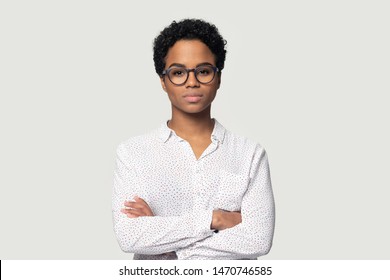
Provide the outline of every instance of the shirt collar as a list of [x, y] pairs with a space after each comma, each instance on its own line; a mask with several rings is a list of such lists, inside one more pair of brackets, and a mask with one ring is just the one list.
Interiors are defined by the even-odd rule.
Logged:
[[[221, 143], [223, 143], [224, 138], [226, 129], [215, 119], [213, 119], [215, 123], [214, 124], [214, 128], [212, 132], [211, 137], [212, 141], [217, 141]], [[165, 121], [161, 126], [159, 130], [159, 137], [161, 141], [165, 143], [171, 136], [175, 132], [167, 126], [168, 122], [169, 121]]]
[[217, 142], [223, 143], [224, 138], [226, 130], [216, 119], [213, 119], [215, 122], [214, 128], [212, 133], [211, 135], [211, 139], [214, 140], [219, 141]]
[[168, 127], [168, 120], [161, 125], [161, 126], [159, 130], [159, 137], [161, 141], [165, 143], [169, 138], [171, 135], [173, 131]]

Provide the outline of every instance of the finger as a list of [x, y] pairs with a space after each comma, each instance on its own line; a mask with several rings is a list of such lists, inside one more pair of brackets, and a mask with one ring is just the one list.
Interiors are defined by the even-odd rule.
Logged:
[[121, 209], [121, 212], [127, 215], [144, 216], [150, 216], [150, 213], [149, 212], [142, 209]]
[[128, 210], [121, 212], [128, 217], [131, 218], [137, 218], [143, 215], [140, 215], [142, 214], [133, 211], [129, 211]]
[[125, 214], [130, 213], [141, 213], [141, 214], [143, 213], [142, 209], [140, 210], [141, 209], [128, 208], [125, 208], [121, 209], [122, 214], [123, 213], [127, 213]]
[[144, 202], [145, 204], [145, 201], [141, 198], [138, 196], [132, 196], [134, 197], [125, 201], [132, 202]]
[[136, 203], [146, 205], [148, 205], [143, 199], [137, 196], [134, 196], [133, 199], [125, 201], [125, 203]]
[[125, 215], [129, 218], [137, 218], [141, 216], [134, 214], [128, 213]]
[[143, 199], [138, 196], [135, 196], [133, 197], [134, 201], [139, 202], [141, 202], [146, 204], [146, 203]]
[[131, 214], [130, 214], [125, 215], [129, 218], [138, 218], [139, 216]]
[[139, 209], [144, 208], [145, 206], [145, 205], [138, 202], [134, 202], [128, 201], [124, 203], [125, 206], [130, 208]]
[[125, 214], [131, 213], [132, 209], [124, 208], [125, 209], [121, 209], [120, 211]]

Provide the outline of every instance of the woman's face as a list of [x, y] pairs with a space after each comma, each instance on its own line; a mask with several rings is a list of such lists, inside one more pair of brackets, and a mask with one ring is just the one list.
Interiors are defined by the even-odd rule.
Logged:
[[[215, 97], [220, 84], [220, 74], [216, 72], [214, 79], [209, 84], [202, 84], [197, 81], [194, 72], [190, 72], [187, 81], [182, 85], [174, 85], [166, 75], [161, 78], [161, 83], [163, 88], [167, 93], [172, 105], [172, 110], [180, 111], [186, 113], [200, 113], [209, 108]], [[188, 69], [192, 69], [202, 65], [210, 65], [215, 66], [216, 63], [214, 54], [211, 51], [204, 43], [199, 40], [178, 40], [169, 50], [166, 57], [165, 70], [176, 66], [180, 66]]]

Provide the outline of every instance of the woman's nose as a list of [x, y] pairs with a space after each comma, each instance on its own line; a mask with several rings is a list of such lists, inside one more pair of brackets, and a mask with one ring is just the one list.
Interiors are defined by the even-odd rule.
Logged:
[[186, 82], [186, 86], [191, 87], [195, 87], [199, 86], [199, 83], [197, 79], [195, 74], [195, 70], [191, 70], [193, 71], [189, 71], [188, 75], [189, 75], [187, 80]]

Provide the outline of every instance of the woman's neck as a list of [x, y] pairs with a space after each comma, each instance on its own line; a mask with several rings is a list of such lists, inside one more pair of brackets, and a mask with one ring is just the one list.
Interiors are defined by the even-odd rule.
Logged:
[[168, 123], [168, 127], [175, 131], [176, 135], [186, 140], [196, 140], [202, 138], [210, 138], [214, 127], [214, 121], [215, 120], [211, 119], [210, 112], [204, 112], [197, 114], [186, 114], [188, 113], [180, 114], [181, 113], [172, 114], [172, 118]]

